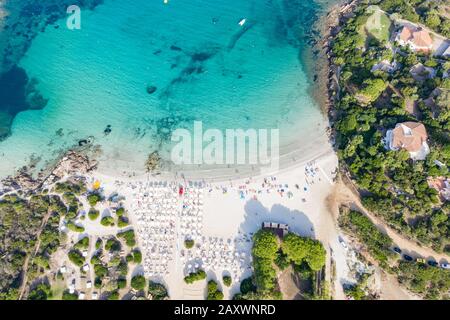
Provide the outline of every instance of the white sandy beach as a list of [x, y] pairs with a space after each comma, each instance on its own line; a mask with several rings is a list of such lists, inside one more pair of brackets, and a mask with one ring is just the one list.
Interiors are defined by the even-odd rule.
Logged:
[[[335, 298], [344, 299], [341, 283], [348, 282], [348, 267], [346, 263], [346, 252], [339, 242], [339, 236], [333, 216], [326, 207], [326, 199], [332, 189], [337, 166], [337, 158], [331, 148], [326, 145], [316, 149], [323, 151], [320, 156], [284, 169], [274, 175], [212, 182], [200, 180], [173, 179], [169, 180], [158, 177], [144, 176], [129, 178], [119, 178], [99, 173], [92, 174], [92, 180], [99, 179], [106, 193], [118, 192], [126, 198], [125, 202], [132, 222], [137, 231], [139, 244], [149, 264], [144, 270], [149, 278], [165, 283], [168, 287], [172, 299], [204, 299], [206, 281], [188, 285], [182, 280], [189, 272], [200, 268], [206, 271], [209, 279], [221, 279], [224, 274], [231, 274], [235, 279], [231, 288], [222, 288], [226, 298], [231, 298], [239, 289], [239, 281], [251, 275], [251, 235], [260, 228], [263, 222], [287, 223], [291, 230], [303, 236], [309, 236], [320, 240], [324, 245], [328, 253], [326, 276], [330, 281], [330, 256], [335, 260], [336, 269]], [[191, 232], [198, 248], [185, 250], [183, 242]], [[186, 215], [193, 206], [195, 223]], [[225, 255], [224, 259], [217, 258], [215, 250]], [[181, 185], [186, 192], [182, 195], [177, 192]], [[155, 226], [166, 231], [158, 235], [159, 230]], [[162, 252], [163, 259], [154, 252]], [[161, 259], [154, 265], [153, 259]], [[303, 154], [303, 158], [307, 158], [307, 154]]]

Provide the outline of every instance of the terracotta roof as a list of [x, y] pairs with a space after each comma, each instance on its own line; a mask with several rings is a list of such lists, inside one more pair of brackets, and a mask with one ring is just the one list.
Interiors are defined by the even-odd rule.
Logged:
[[431, 177], [427, 179], [428, 184], [430, 188], [433, 188], [439, 192], [443, 191], [446, 187], [445, 181], [447, 180], [443, 177], [431, 178]]
[[433, 43], [433, 41], [430, 35], [426, 30], [420, 29], [415, 29], [411, 27], [407, 26], [404, 26], [399, 36], [399, 39], [405, 42], [412, 42], [416, 47], [423, 48], [428, 48], [432, 47]]
[[421, 31], [414, 32], [413, 35], [413, 43], [418, 47], [430, 47], [433, 45], [433, 41], [431, 37], [428, 32], [424, 30], [419, 30]]
[[412, 36], [413, 32], [415, 31], [407, 26], [404, 26], [400, 34], [400, 39], [405, 42], [406, 42], [412, 38]]
[[395, 128], [392, 133], [392, 147], [406, 150], [409, 152], [418, 152], [422, 147], [423, 142], [425, 142], [428, 138], [425, 126], [423, 124], [414, 122], [406, 122], [397, 124]]

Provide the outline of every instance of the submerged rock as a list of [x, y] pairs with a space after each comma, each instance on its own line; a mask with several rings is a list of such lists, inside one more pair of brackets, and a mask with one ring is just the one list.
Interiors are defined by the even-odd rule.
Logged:
[[179, 47], [174, 45], [171, 45], [170, 50], [175, 51], [181, 51], [183, 50]]
[[157, 91], [157, 87], [155, 86], [147, 86], [146, 90], [148, 94], [152, 94]]
[[161, 158], [158, 152], [156, 151], [154, 151], [154, 152], [150, 154], [147, 161], [145, 166], [148, 173], [154, 171], [160, 167]]
[[111, 125], [107, 125], [106, 129], [104, 130], [104, 134], [107, 135], [109, 135], [111, 133], [112, 129], [111, 130]]

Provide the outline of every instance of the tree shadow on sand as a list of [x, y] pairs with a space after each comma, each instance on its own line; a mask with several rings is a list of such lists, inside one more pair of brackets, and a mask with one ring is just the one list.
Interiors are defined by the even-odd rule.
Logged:
[[278, 204], [273, 205], [270, 209], [266, 208], [262, 203], [256, 200], [249, 200], [244, 207], [245, 211], [244, 221], [240, 226], [240, 231], [245, 234], [253, 234], [261, 228], [263, 222], [270, 222], [281, 223], [289, 225], [289, 230], [301, 236], [306, 237], [315, 238], [314, 226], [310, 220], [305, 214], [306, 213], [296, 210], [292, 210], [282, 205]]

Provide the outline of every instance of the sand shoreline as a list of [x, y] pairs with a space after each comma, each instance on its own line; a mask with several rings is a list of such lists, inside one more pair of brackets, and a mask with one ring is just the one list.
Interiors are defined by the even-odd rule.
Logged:
[[[128, 210], [130, 218], [138, 233], [138, 240], [141, 244], [150, 235], [138, 230], [142, 215], [137, 217], [136, 205], [145, 199], [145, 194], [154, 190], [155, 183], [172, 192], [172, 198], [184, 203], [186, 199], [177, 194], [178, 186], [184, 186], [187, 191], [195, 188], [203, 190], [203, 223], [201, 230], [202, 242], [212, 238], [217, 239], [232, 240], [246, 235], [251, 238], [251, 234], [259, 229], [262, 222], [271, 221], [289, 224], [291, 230], [301, 235], [315, 238], [321, 241], [328, 252], [328, 257], [344, 254], [338, 240], [338, 233], [332, 216], [327, 209], [326, 199], [333, 188], [337, 158], [334, 153], [330, 152], [319, 157], [291, 167], [274, 175], [268, 176], [262, 175], [249, 178], [218, 182], [188, 181], [183, 179], [167, 180], [160, 176], [153, 177], [148, 175], [121, 179], [114, 176], [105, 175], [94, 171], [87, 175], [90, 181], [98, 180], [107, 194], [115, 192], [125, 196], [125, 205]], [[182, 259], [183, 237], [178, 226], [176, 229], [173, 254], [168, 266], [168, 273], [165, 277], [148, 275], [150, 279], [161, 281], [168, 285], [171, 299], [203, 299], [204, 282], [191, 286], [184, 283], [183, 278], [186, 274], [186, 262]], [[207, 269], [208, 278], [220, 278], [224, 272], [229, 271], [223, 268]], [[230, 298], [239, 290], [237, 285], [230, 288], [224, 288], [225, 297]], [[250, 264], [246, 263], [242, 273], [238, 273], [239, 279], [243, 279], [251, 274]], [[248, 244], [241, 248], [248, 256], [252, 247]], [[329, 282], [331, 274], [328, 262], [326, 275]], [[271, 181], [272, 187], [268, 190], [267, 181]], [[309, 174], [312, 168], [315, 168], [313, 176]], [[279, 185], [282, 185], [285, 191], [281, 193]], [[338, 292], [337, 297], [343, 298], [342, 293]], [[338, 272], [345, 276], [346, 270]], [[345, 278], [338, 281], [349, 281]], [[174, 223], [179, 226], [180, 221]]]

